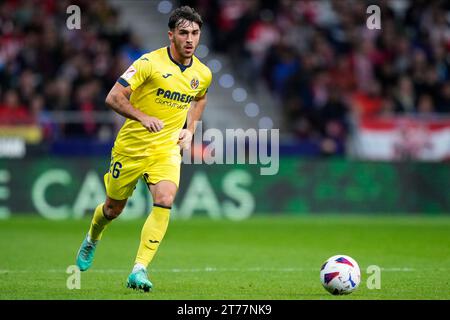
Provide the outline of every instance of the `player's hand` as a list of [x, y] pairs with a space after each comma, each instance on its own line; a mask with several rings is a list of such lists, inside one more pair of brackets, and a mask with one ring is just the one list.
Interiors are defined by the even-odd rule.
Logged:
[[191, 131], [187, 129], [182, 129], [179, 135], [179, 138], [178, 143], [182, 149], [188, 149], [191, 145], [191, 143], [193, 135]]
[[164, 123], [160, 120], [154, 117], [147, 116], [142, 121], [141, 119], [141, 124], [150, 132], [156, 133], [163, 129], [164, 125]]

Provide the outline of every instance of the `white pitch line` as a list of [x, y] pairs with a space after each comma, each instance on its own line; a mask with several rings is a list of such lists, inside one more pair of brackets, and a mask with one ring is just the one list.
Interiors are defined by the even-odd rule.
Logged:
[[[160, 269], [150, 269], [149, 271], [153, 273], [188, 273], [211, 272], [306, 272], [311, 272], [318, 271], [321, 269], [303, 268], [261, 268], [257, 267], [251, 268], [224, 268], [206, 267], [204, 268], [182, 268]], [[66, 273], [66, 270], [60, 269], [36, 270], [14, 270], [0, 269], [0, 274], [15, 273], [34, 273], [38, 272], [49, 273]], [[386, 272], [411, 272], [418, 271], [417, 269], [408, 267], [394, 267], [390, 268], [381, 268], [381, 271]], [[130, 269], [97, 269], [93, 268], [88, 272], [99, 273], [125, 273], [130, 271]], [[448, 271], [448, 268], [431, 269], [437, 271]]]

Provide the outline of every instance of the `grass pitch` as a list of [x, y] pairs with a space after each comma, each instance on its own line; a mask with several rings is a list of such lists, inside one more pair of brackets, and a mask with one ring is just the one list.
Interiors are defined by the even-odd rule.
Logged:
[[[68, 277], [67, 268], [74, 264], [77, 251], [88, 229], [90, 220], [49, 221], [36, 217], [15, 217], [0, 222], [0, 299], [181, 299], [185, 300], [210, 299], [224, 300], [233, 299], [272, 299], [276, 300], [333, 299], [450, 299], [450, 217], [438, 216], [425, 217], [413, 216], [391, 217], [361, 216], [331, 216], [257, 217], [241, 222], [200, 218], [184, 221], [171, 221], [168, 232], [149, 270], [149, 276], [155, 287], [152, 293], [141, 293], [125, 288], [126, 280], [134, 261], [143, 220], [125, 221], [117, 220], [108, 227], [98, 247], [92, 268], [81, 274], [81, 289], [69, 290], [66, 285]], [[325, 260], [334, 254], [345, 254], [355, 258], [361, 267], [362, 281], [357, 291], [347, 296], [332, 296], [322, 288], [319, 279], [319, 268]], [[381, 267], [381, 289], [368, 289], [366, 282], [370, 275], [366, 271], [371, 264]]]

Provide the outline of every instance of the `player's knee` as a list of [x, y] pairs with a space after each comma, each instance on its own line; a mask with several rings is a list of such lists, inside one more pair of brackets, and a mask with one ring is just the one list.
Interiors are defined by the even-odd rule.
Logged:
[[123, 206], [122, 206], [110, 204], [104, 206], [104, 214], [107, 219], [112, 220], [116, 218], [121, 214], [123, 210]]
[[173, 203], [174, 199], [174, 195], [170, 194], [159, 194], [155, 196], [154, 203], [165, 207], [171, 207]]

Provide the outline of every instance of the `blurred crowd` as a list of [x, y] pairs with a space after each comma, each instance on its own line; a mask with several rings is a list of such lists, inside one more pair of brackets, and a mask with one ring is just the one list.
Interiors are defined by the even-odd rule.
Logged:
[[[264, 79], [267, 88], [273, 92], [285, 117], [284, 129], [292, 133], [300, 140], [320, 140], [322, 153], [343, 153], [349, 129], [349, 121], [354, 118], [406, 114], [427, 117], [450, 113], [450, 1], [428, 0], [394, 0], [374, 1], [352, 0], [283, 0], [277, 1], [237, 0], [183, 1], [199, 7], [211, 31], [214, 48], [230, 55], [235, 63], [235, 71], [251, 86], [257, 83], [254, 79], [260, 77]], [[368, 5], [378, 4], [381, 14], [381, 30], [367, 28], [366, 22], [370, 15], [366, 12]]]
[[[194, 6], [203, 16], [213, 49], [228, 54], [234, 63], [236, 74], [256, 93], [262, 89], [271, 91], [285, 118], [283, 130], [290, 133], [299, 141], [318, 141], [322, 152], [328, 154], [344, 153], [351, 120], [360, 117], [386, 116], [409, 114], [427, 117], [450, 113], [450, 0], [381, 0], [375, 1], [353, 0], [186, 0], [179, 3]], [[110, 122], [93, 117], [95, 112], [108, 110], [103, 100], [119, 75], [134, 60], [144, 53], [135, 35], [120, 26], [118, 12], [105, 0], [5, 0], [0, 2], [0, 125], [35, 123], [43, 127], [46, 138], [81, 136], [110, 138], [115, 131]], [[69, 14], [65, 11], [72, 3], [82, 8], [82, 29], [70, 31], [66, 25]], [[381, 12], [381, 29], [369, 30], [365, 22], [370, 15], [365, 10], [372, 4], [379, 5]], [[78, 116], [65, 121], [56, 121], [48, 115], [53, 111], [78, 111]]]
[[[0, 125], [23, 124], [36, 124], [43, 127], [45, 136], [49, 139], [72, 137], [110, 137], [114, 130], [112, 123], [100, 121], [93, 116], [94, 112], [107, 110], [103, 100], [120, 73], [127, 68], [131, 62], [142, 54], [139, 44], [134, 36], [119, 26], [119, 13], [104, 0], [7, 0], [0, 2]], [[81, 29], [67, 29], [67, 20], [75, 11], [66, 12], [69, 5], [78, 5], [81, 9]], [[48, 114], [53, 111], [66, 112], [59, 120], [50, 119]], [[80, 111], [77, 116], [70, 117], [71, 111]], [[73, 15], [72, 23], [76, 21]]]

